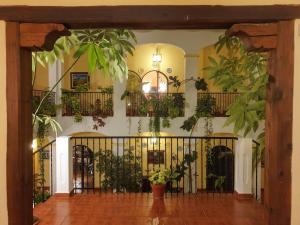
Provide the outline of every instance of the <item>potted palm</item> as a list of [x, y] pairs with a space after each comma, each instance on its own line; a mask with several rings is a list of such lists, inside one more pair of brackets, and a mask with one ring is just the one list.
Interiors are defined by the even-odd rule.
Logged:
[[179, 174], [176, 172], [172, 172], [172, 171], [168, 169], [164, 169], [164, 170], [154, 170], [149, 178], [151, 185], [153, 196], [154, 199], [160, 199], [164, 197], [164, 195], [166, 187], [167, 182], [171, 182], [175, 179], [176, 179]]

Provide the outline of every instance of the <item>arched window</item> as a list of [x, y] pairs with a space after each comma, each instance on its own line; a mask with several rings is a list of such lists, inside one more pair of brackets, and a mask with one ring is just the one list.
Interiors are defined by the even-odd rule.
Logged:
[[142, 81], [142, 88], [143, 92], [147, 94], [150, 93], [167, 93], [168, 91], [168, 80], [167, 76], [163, 73], [159, 71], [155, 70], [153, 70], [148, 72], [143, 76]]

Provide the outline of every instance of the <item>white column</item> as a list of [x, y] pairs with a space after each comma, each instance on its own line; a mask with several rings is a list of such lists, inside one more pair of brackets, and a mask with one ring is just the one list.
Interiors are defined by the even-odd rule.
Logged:
[[[57, 60], [54, 64], [50, 65], [49, 63], [48, 68], [48, 73], [49, 89], [51, 89], [56, 83], [60, 78], [62, 76], [63, 68], [63, 63], [59, 60]], [[55, 101], [57, 105], [61, 104], [61, 95], [62, 82], [64, 81], [61, 81], [56, 87], [53, 91], [56, 93], [55, 96]], [[60, 121], [62, 116], [61, 108], [59, 107], [56, 112], [56, 116], [58, 121]]]
[[73, 167], [72, 152], [72, 148], [70, 142], [70, 137], [68, 136], [61, 136], [63, 137], [58, 137], [56, 140], [56, 194], [69, 194], [72, 192], [73, 188]]
[[235, 190], [238, 194], [245, 195], [252, 194], [252, 139], [248, 138], [240, 138], [239, 136], [237, 143], [235, 154]]
[[[186, 118], [189, 117], [194, 114], [194, 111], [197, 105], [197, 89], [196, 91], [194, 82], [187, 82], [185, 88], [185, 97], [186, 101], [185, 108], [185, 116]], [[190, 54], [192, 55], [187, 54], [185, 60], [186, 58], [186, 66], [185, 64], [186, 71], [185, 75], [186, 73], [185, 79], [195, 78], [196, 79], [198, 74], [196, 73], [198, 73], [197, 68], [198, 70], [199, 57], [196, 55]]]

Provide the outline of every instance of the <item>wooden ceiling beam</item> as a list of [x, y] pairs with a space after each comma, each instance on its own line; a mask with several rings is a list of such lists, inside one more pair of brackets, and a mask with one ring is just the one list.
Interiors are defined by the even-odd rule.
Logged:
[[50, 23], [44, 24], [24, 23], [20, 24], [20, 46], [22, 47], [29, 48], [33, 50], [44, 50], [48, 51], [52, 50], [55, 43], [57, 39], [63, 36], [68, 36], [71, 34], [65, 26], [61, 24]]

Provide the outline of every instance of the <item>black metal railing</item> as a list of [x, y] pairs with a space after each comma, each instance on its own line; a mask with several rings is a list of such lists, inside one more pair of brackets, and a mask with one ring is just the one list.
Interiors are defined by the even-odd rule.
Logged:
[[44, 146], [33, 152], [33, 206], [45, 201], [53, 194], [54, 187], [53, 184], [54, 184], [53, 179], [53, 152], [55, 151], [56, 141], [55, 139]]
[[213, 108], [213, 116], [216, 117], [225, 117], [227, 116], [226, 113], [230, 105], [235, 102], [236, 98], [240, 95], [240, 93], [218, 92], [198, 92], [198, 103], [200, 99], [203, 98], [207, 97], [208, 95], [214, 98], [215, 100], [215, 105]]
[[[43, 104], [43, 107], [40, 108], [40, 110], [39, 114], [49, 115], [54, 117], [55, 115], [56, 117], [56, 108], [55, 103], [56, 105], [55, 96], [55, 92], [48, 93], [50, 92], [49, 91], [43, 90], [33, 90], [32, 96], [33, 98], [33, 112], [35, 112], [39, 104], [43, 98], [47, 95], [48, 95]], [[49, 95], [47, 94], [49, 93]]]
[[[179, 113], [177, 114], [181, 117], [184, 117], [184, 112], [185, 108], [184, 101], [185, 103], [184, 94], [182, 93], [153, 93], [145, 94], [137, 92], [135, 93], [129, 93], [126, 97], [126, 116], [135, 117], [139, 117], [140, 116], [144, 117], [149, 116], [154, 116], [154, 110], [152, 105], [150, 104], [147, 105], [147, 102], [152, 99], [156, 99], [158, 100], [158, 104], [164, 100], [166, 98], [170, 98], [171, 101], [176, 102], [182, 102], [182, 104], [178, 105], [178, 109]], [[168, 108], [165, 108], [166, 112], [160, 112], [160, 115], [168, 116], [169, 113]]]
[[168, 136], [150, 137], [134, 136], [136, 137], [71, 137], [71, 146], [73, 146], [73, 177], [75, 193], [80, 193], [84, 191], [140, 192], [150, 192], [151, 188], [148, 179], [152, 171], [158, 169], [169, 169], [173, 172], [178, 172], [181, 174], [176, 181], [167, 184], [167, 191], [171, 193], [195, 193], [203, 191], [206, 192], [226, 192], [232, 193], [234, 190], [234, 160], [235, 142], [237, 138], [233, 137], [172, 137]]
[[113, 93], [97, 92], [73, 92], [69, 91], [67, 92], [63, 92], [62, 95], [63, 104], [62, 115], [65, 116], [73, 116], [77, 113], [79, 113], [83, 116], [103, 116], [101, 117], [113, 116]]

